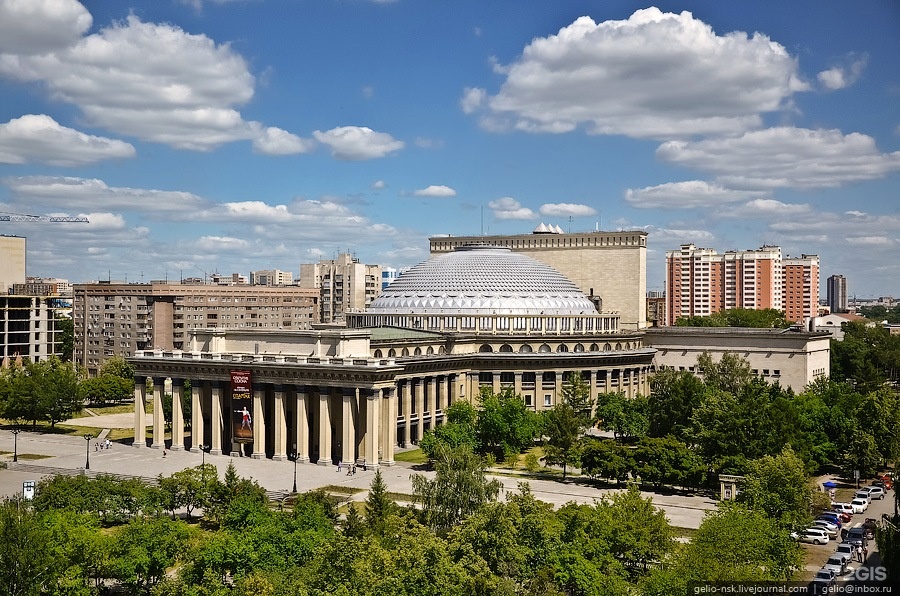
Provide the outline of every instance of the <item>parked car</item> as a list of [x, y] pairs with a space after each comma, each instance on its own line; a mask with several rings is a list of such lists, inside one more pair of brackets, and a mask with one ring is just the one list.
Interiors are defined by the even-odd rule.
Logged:
[[867, 490], [861, 489], [854, 495], [854, 499], [862, 499], [866, 501], [870, 506], [872, 500]]
[[866, 533], [866, 537], [869, 539], [874, 539], [875, 530], [877, 526], [877, 521], [873, 518], [866, 518], [861, 527], [865, 529]]
[[850, 522], [852, 518], [851, 514], [835, 511], [834, 510], [825, 513], [833, 513], [839, 517], [843, 524], [846, 524]]
[[845, 540], [848, 542], [861, 542], [864, 547], [867, 544], [868, 538], [868, 533], [866, 529], [861, 526], [857, 526], [849, 529]]
[[836, 539], [839, 531], [839, 529], [837, 525], [826, 520], [815, 520], [811, 527], [819, 527], [825, 529], [831, 539]]
[[835, 502], [831, 504], [834, 511], [852, 516], [855, 512], [853, 507], [848, 503]]
[[814, 577], [810, 586], [810, 591], [814, 594], [826, 594], [835, 585], [836, 577], [833, 570], [823, 568], [818, 571]]
[[823, 528], [812, 527], [804, 530], [799, 533], [798, 538], [801, 542], [805, 542], [820, 545], [826, 544], [831, 540], [826, 530]]
[[884, 498], [885, 494], [884, 488], [880, 486], [875, 486], [873, 485], [860, 489], [867, 492], [870, 499], [876, 499], [880, 500]]
[[847, 542], [843, 542], [838, 545], [836, 550], [834, 556], [838, 556], [844, 559], [847, 563], [851, 562], [854, 558], [856, 553], [855, 552], [856, 548], [855, 545]]
[[822, 569], [829, 569], [833, 571], [837, 577], [843, 575], [846, 571], [847, 563], [842, 557], [836, 555], [832, 555], [828, 559]]
[[837, 514], [823, 513], [816, 517], [817, 522], [819, 520], [827, 521], [831, 523], [836, 525], [839, 529], [843, 526], [843, 522]]
[[884, 475], [879, 477], [876, 481], [871, 484], [882, 487], [886, 490], [891, 490], [893, 487], [893, 483], [891, 475]]
[[866, 511], [869, 505], [869, 502], [867, 498], [855, 498], [849, 503], [853, 509], [854, 513], [862, 513]]

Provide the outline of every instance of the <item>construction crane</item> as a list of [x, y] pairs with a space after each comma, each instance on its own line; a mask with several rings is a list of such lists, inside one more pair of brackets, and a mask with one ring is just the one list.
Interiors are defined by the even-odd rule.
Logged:
[[89, 223], [89, 219], [85, 217], [65, 216], [54, 216], [38, 215], [20, 214], [4, 212], [0, 212], [0, 222], [4, 221], [11, 222], [39, 222], [62, 223]]

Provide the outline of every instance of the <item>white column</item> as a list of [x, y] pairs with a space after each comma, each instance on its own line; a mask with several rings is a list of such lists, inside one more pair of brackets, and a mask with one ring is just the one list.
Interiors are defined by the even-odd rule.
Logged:
[[276, 385], [274, 389], [274, 413], [273, 417], [274, 431], [274, 449], [273, 460], [278, 461], [283, 461], [287, 459], [287, 430], [284, 403], [284, 391], [282, 385]]
[[184, 421], [182, 401], [183, 397], [183, 379], [178, 379], [172, 385], [172, 435], [171, 450], [176, 451], [184, 450]]
[[424, 401], [424, 394], [425, 382], [424, 378], [420, 378], [413, 386], [412, 388], [416, 405], [416, 415], [418, 422], [416, 426], [416, 431], [413, 440], [417, 444], [423, 436], [424, 428], [424, 410], [425, 406]]
[[141, 378], [135, 382], [134, 396], [135, 418], [134, 416], [135, 428], [135, 436], [132, 445], [139, 448], [146, 447], [146, 378]]
[[430, 409], [431, 419], [430, 427], [433, 431], [437, 425], [437, 412], [440, 407], [440, 393], [439, 389], [441, 385], [438, 377], [434, 376], [432, 379], [432, 386], [430, 398], [431, 398], [431, 411]]
[[348, 390], [342, 390], [342, 439], [341, 443], [342, 451], [342, 461], [346, 464], [355, 462], [355, 427], [352, 410], [353, 396], [346, 391]]
[[330, 392], [328, 388], [320, 388], [319, 403], [319, 454], [318, 465], [332, 465], [331, 446], [332, 441], [331, 430], [330, 410], [329, 406]]
[[[383, 426], [383, 432], [384, 440], [381, 446], [382, 451], [380, 460], [380, 464], [386, 466], [394, 466], [394, 451], [397, 440], [396, 438], [397, 424], [397, 403], [395, 387], [385, 388], [382, 403], [383, 412], [381, 418]], [[380, 398], [382, 391], [378, 390], [377, 394]]]
[[192, 405], [191, 418], [192, 416], [191, 429], [192, 441], [191, 452], [198, 453], [201, 451], [200, 447], [204, 440], [204, 421], [202, 409], [202, 389], [203, 391], [202, 381], [196, 379], [191, 381]]
[[380, 460], [379, 449], [380, 421], [381, 389], [373, 389], [370, 394], [366, 396], [366, 430], [365, 443], [366, 461], [367, 467], [370, 466], [377, 469]]
[[309, 454], [309, 423], [307, 411], [307, 400], [308, 396], [306, 387], [297, 387], [296, 391], [295, 412], [295, 435], [297, 443], [296, 451], [297, 455], [297, 461], [301, 463], [305, 463], [310, 461]]
[[264, 411], [264, 401], [266, 393], [264, 386], [254, 386], [253, 391], [253, 420], [252, 424], [253, 436], [253, 450], [251, 456], [254, 459], [265, 459], [265, 439], [266, 433]]
[[220, 383], [214, 381], [211, 392], [211, 448], [209, 452], [212, 455], [222, 455], [222, 437], [223, 433], [222, 402], [222, 389]]
[[412, 441], [411, 430], [412, 432], [412, 401], [411, 396], [410, 381], [407, 379], [402, 382], [401, 387], [402, 413], [405, 423], [405, 427], [404, 448]]
[[154, 379], [153, 388], [153, 440], [151, 448], [158, 449], [165, 449], [164, 437], [165, 429], [165, 422], [162, 402], [162, 398], [165, 382]]

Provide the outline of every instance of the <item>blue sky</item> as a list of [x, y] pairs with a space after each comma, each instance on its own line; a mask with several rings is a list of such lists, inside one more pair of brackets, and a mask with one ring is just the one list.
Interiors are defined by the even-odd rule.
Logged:
[[88, 215], [90, 224], [2, 223], [1, 233], [28, 237], [28, 275], [65, 277], [77, 282], [108, 278], [136, 281], [277, 268], [297, 272], [300, 264], [350, 250], [365, 262], [402, 267], [427, 259], [430, 234], [528, 233], [542, 221], [573, 231], [631, 229], [648, 231], [648, 289], [663, 289], [665, 252], [688, 242], [722, 251], [779, 244], [786, 255], [819, 254], [822, 277], [843, 273], [853, 295], [900, 295], [900, 5], [890, 0], [853, 3], [789, 2], [634, 2], [279, 0], [0, 0], [0, 208], [2, 212]]

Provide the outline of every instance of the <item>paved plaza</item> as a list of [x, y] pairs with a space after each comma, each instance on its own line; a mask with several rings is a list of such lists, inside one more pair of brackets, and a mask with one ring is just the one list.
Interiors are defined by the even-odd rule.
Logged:
[[[20, 458], [19, 463], [73, 471], [83, 469], [89, 457], [91, 473], [105, 473], [153, 478], [160, 474], [168, 475], [185, 468], [200, 465], [204, 455], [184, 451], [167, 451], [165, 457], [160, 449], [136, 448], [126, 444], [114, 443], [111, 449], [95, 450], [94, 441], [87, 443], [82, 437], [24, 432], [18, 434], [18, 453], [50, 456], [30, 462]], [[243, 457], [213, 456], [206, 454], [205, 463], [216, 465], [221, 478], [229, 462], [233, 462], [239, 475], [253, 479], [268, 491], [291, 491], [295, 464], [291, 461], [276, 461]], [[297, 489], [301, 492], [329, 485], [352, 487], [362, 489], [353, 499], [363, 500], [374, 476], [374, 471], [363, 471], [360, 466], [353, 477], [338, 471], [334, 465], [323, 466], [299, 462], [296, 466]], [[698, 528], [705, 511], [715, 509], [715, 502], [707, 497], [700, 497], [644, 493], [664, 510], [671, 524], [679, 527]], [[569, 502], [591, 503], [616, 489], [599, 489], [579, 483], [529, 479], [529, 483], [536, 498], [551, 503], [557, 507]], [[399, 462], [394, 467], [381, 467], [383, 477], [389, 491], [404, 494], [412, 494], [410, 475], [420, 472], [430, 477], [433, 472], [416, 470], [410, 464]], [[40, 480], [42, 473], [3, 468], [0, 472], [0, 494], [13, 495], [22, 491], [22, 483], [27, 480]], [[114, 428], [133, 420], [131, 413], [77, 419], [66, 424], [78, 422], [95, 427], [115, 421]], [[498, 474], [505, 492], [517, 492], [521, 478]], [[13, 452], [13, 434], [3, 429], [0, 433], [0, 451]], [[13, 459], [10, 455], [3, 458], [7, 461]]]

